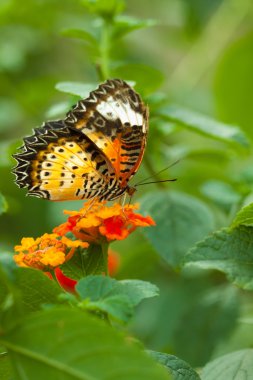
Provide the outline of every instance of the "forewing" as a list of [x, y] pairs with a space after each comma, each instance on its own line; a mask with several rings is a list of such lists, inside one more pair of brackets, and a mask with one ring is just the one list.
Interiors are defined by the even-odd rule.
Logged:
[[67, 115], [65, 122], [71, 129], [78, 130], [90, 138], [111, 162], [114, 168], [117, 179], [121, 186], [124, 187], [137, 170], [142, 160], [147, 139], [148, 125], [148, 110], [138, 94], [124, 81], [117, 79], [107, 81], [99, 86], [95, 91], [91, 92], [89, 98], [79, 101], [77, 104]]
[[24, 144], [21, 152], [14, 155], [18, 163], [13, 171], [16, 176], [16, 182], [19, 186], [28, 188], [28, 194], [42, 198], [58, 201], [63, 200], [86, 199], [103, 196], [108, 190], [112, 184], [113, 177], [115, 177], [114, 169], [106, 158], [88, 137], [76, 131], [76, 132], [66, 127], [62, 121], [54, 121], [56, 122], [46, 123], [43, 127], [35, 128], [34, 135], [24, 139]]

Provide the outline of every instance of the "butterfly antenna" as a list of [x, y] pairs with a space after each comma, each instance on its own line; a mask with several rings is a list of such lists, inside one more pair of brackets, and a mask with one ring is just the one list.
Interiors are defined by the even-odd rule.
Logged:
[[[167, 167], [161, 170], [156, 173], [155, 172], [155, 176], [160, 174], [177, 164], [180, 160], [181, 159], [178, 159]], [[146, 182], [144, 182], [154, 177], [154, 175], [152, 175], [148, 177], [135, 184], [134, 187], [144, 184], [146, 184]], [[154, 183], [165, 182], [174, 181], [177, 179], [174, 179], [170, 180], [166, 180], [150, 182], [148, 183]]]
[[174, 182], [178, 180], [175, 178], [173, 179], [169, 179], [154, 181], [146, 182], [142, 183], [144, 182], [135, 185], [135, 187], [142, 185], [153, 184], [159, 183], [170, 182]]

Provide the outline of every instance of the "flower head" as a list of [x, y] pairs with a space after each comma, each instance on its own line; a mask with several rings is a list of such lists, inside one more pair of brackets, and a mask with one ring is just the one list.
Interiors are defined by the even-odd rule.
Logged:
[[47, 233], [36, 239], [30, 238], [23, 238], [21, 241], [21, 245], [18, 245], [14, 248], [17, 253], [14, 257], [15, 262], [20, 266], [25, 267], [30, 267], [47, 271], [56, 267], [57, 267], [70, 259], [74, 255], [75, 248], [80, 247], [87, 248], [89, 244], [85, 242], [79, 241], [73, 241], [64, 236], [62, 238], [58, 235], [54, 233], [52, 234], [47, 234]]
[[150, 216], [145, 217], [135, 211], [138, 207], [138, 205], [130, 205], [122, 207], [121, 205], [115, 204], [110, 207], [106, 206], [103, 202], [92, 203], [92, 208], [90, 202], [88, 202], [78, 211], [65, 211], [66, 214], [70, 215], [67, 221], [54, 229], [54, 232], [62, 236], [70, 232], [77, 238], [84, 241], [98, 243], [106, 240], [109, 242], [116, 240], [123, 240], [139, 226], [149, 226], [156, 224]]

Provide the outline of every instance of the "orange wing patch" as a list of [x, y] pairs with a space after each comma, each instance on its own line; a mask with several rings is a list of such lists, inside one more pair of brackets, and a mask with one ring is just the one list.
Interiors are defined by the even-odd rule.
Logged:
[[148, 128], [148, 110], [137, 93], [126, 83], [120, 80], [108, 80], [107, 82], [99, 86], [97, 90], [93, 91], [87, 99], [79, 101], [74, 109], [68, 113], [65, 122], [69, 127], [80, 131], [89, 137], [108, 158], [114, 167], [117, 178], [123, 187], [136, 172], [142, 160], [146, 144]]

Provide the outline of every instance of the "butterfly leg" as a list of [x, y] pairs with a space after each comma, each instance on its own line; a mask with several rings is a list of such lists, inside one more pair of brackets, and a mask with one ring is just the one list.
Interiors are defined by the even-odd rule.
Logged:
[[124, 193], [120, 198], [120, 203], [122, 208], [122, 212], [126, 219], [127, 219], [127, 217], [124, 210], [124, 205], [125, 207], [127, 193]]
[[96, 195], [95, 197], [91, 198], [87, 203], [86, 201], [87, 209], [86, 208], [85, 212], [83, 216], [84, 216], [91, 210], [93, 206], [96, 202], [98, 199]]

